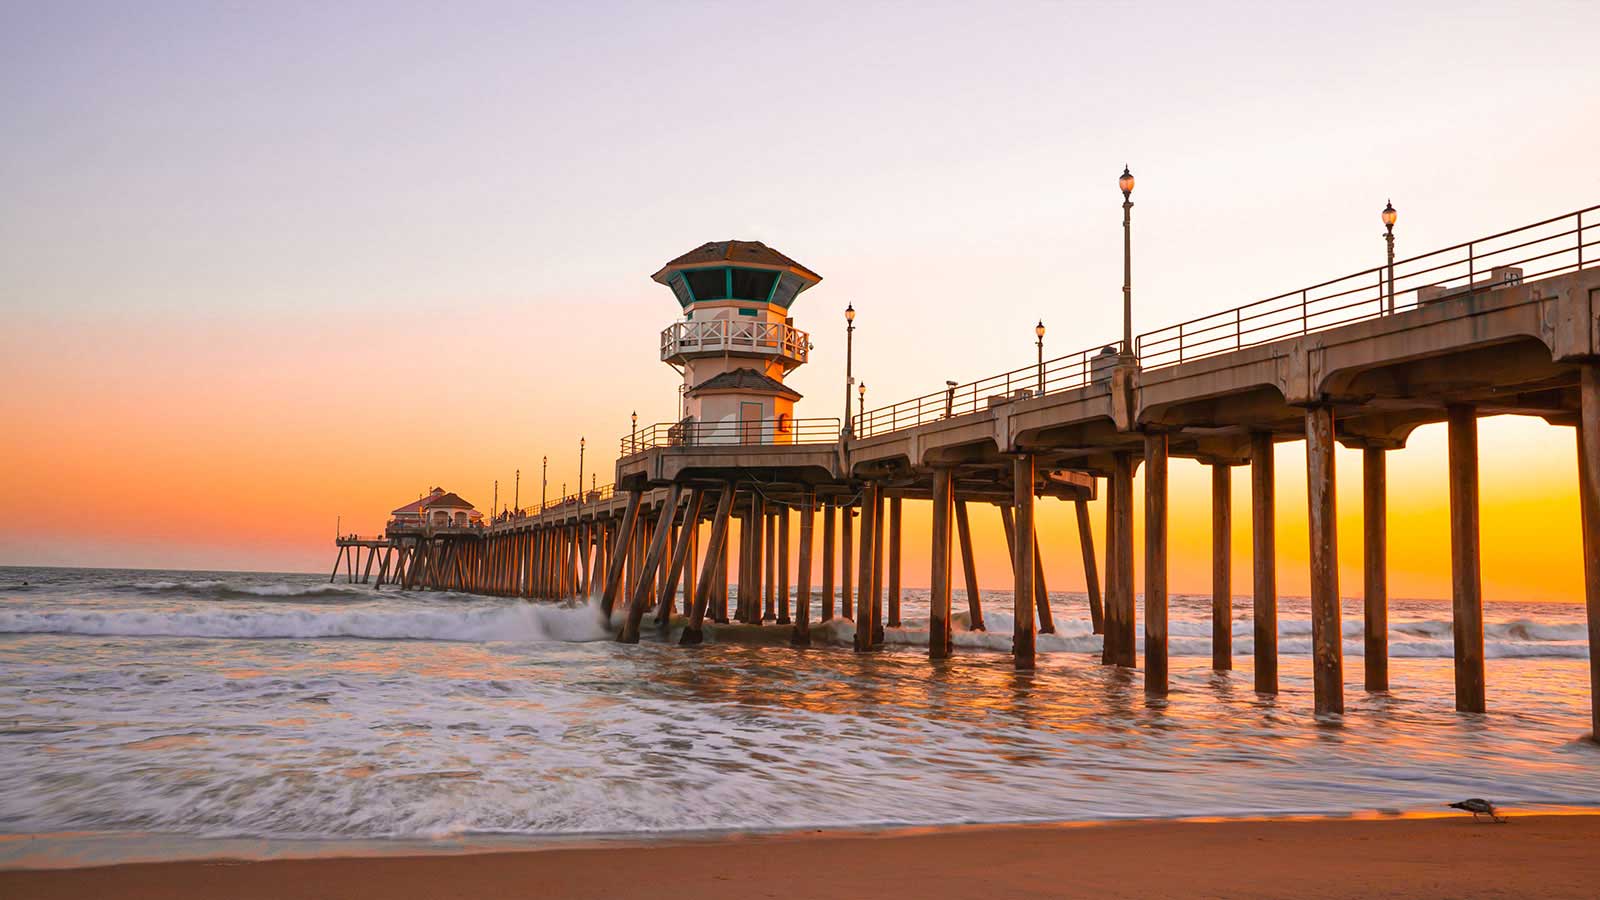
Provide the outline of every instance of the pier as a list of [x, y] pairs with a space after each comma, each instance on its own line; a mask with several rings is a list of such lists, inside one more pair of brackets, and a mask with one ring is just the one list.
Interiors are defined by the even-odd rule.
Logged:
[[[1478, 526], [1477, 418], [1527, 414], [1573, 430], [1582, 521], [1592, 697], [1600, 692], [1600, 415], [1600, 267], [1595, 267], [1598, 205], [1242, 305], [1090, 348], [838, 419], [798, 418], [782, 375], [806, 361], [810, 336], [794, 327], [788, 307], [822, 277], [765, 245], [732, 241], [707, 244], [669, 263], [653, 277], [673, 290], [686, 317], [661, 333], [661, 359], [685, 375], [682, 418], [637, 429], [620, 440], [614, 485], [528, 507], [481, 525], [391, 526], [378, 583], [534, 598], [596, 597], [603, 610], [626, 612], [617, 639], [637, 642], [643, 626], [684, 618], [680, 644], [698, 643], [707, 620], [787, 627], [793, 644], [807, 646], [814, 617], [854, 619], [857, 651], [871, 652], [899, 618], [903, 503], [931, 503], [931, 548], [929, 657], [951, 656], [953, 572], [965, 580], [972, 629], [985, 627], [969, 521], [985, 505], [998, 508], [1012, 559], [1015, 665], [1033, 667], [1036, 635], [1054, 630], [1035, 525], [1038, 502], [1075, 504], [1092, 622], [1104, 639], [1104, 665], [1142, 668], [1146, 695], [1168, 692], [1167, 599], [1168, 464], [1176, 456], [1212, 466], [1214, 668], [1230, 669], [1232, 470], [1249, 467], [1255, 691], [1278, 692], [1273, 446], [1304, 441], [1309, 508], [1314, 704], [1319, 715], [1343, 712], [1345, 683], [1337, 559], [1336, 444], [1362, 450], [1364, 688], [1388, 691], [1385, 457], [1423, 424], [1447, 424], [1456, 709], [1486, 711]], [[1137, 643], [1133, 504], [1144, 503], [1142, 647]], [[1086, 503], [1104, 491], [1106, 547], [1094, 549]], [[1134, 497], [1134, 474], [1143, 467], [1143, 498]]]

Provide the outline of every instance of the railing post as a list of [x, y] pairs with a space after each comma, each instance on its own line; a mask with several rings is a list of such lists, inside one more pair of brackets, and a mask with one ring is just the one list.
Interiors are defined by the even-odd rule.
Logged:
[[1475, 242], [1469, 242], [1468, 246], [1469, 254], [1468, 258], [1469, 268], [1469, 279], [1468, 284], [1469, 290], [1475, 278]]
[[1577, 260], [1577, 266], [1580, 270], [1583, 266], [1583, 234], [1582, 211], [1578, 211], [1576, 215]]
[[1302, 289], [1302, 334], [1308, 333], [1308, 318], [1307, 309], [1308, 305], [1307, 290]]
[[1236, 349], [1242, 348], [1242, 308], [1235, 308], [1236, 330]]
[[1178, 361], [1180, 364], [1183, 360], [1184, 340], [1184, 326], [1182, 322], [1178, 326]]

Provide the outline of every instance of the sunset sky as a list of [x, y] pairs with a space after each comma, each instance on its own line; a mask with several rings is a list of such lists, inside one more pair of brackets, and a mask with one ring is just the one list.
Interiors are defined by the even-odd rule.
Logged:
[[[602, 485], [634, 409], [644, 423], [674, 418], [677, 376], [658, 360], [658, 333], [678, 312], [670, 293], [647, 277], [668, 259], [712, 239], [763, 240], [825, 276], [793, 309], [817, 346], [793, 377], [801, 416], [839, 416], [845, 303], [857, 308], [856, 365], [871, 407], [1029, 363], [1035, 319], [1046, 321], [1051, 355], [1102, 343], [1120, 332], [1120, 169], [1135, 171], [1135, 329], [1142, 331], [1378, 264], [1384, 252], [1379, 210], [1392, 197], [1402, 256], [1600, 203], [1600, 118], [1593, 111], [1600, 4], [1399, 3], [1368, 12], [1336, 4], [613, 4], [9, 3], [0, 8], [0, 446], [10, 511], [0, 522], [0, 564], [318, 570], [332, 563], [336, 516], [348, 531], [378, 532], [388, 511], [438, 483], [487, 509], [497, 480], [506, 503], [520, 466], [522, 502], [538, 498], [540, 457], [550, 455], [551, 494], [576, 483], [579, 435]], [[1481, 424], [1485, 595], [1490, 599], [1577, 600], [1581, 589], [1573, 432], [1533, 419], [1495, 419]], [[1391, 595], [1449, 596], [1449, 556], [1443, 430], [1425, 427], [1390, 462]], [[1209, 476], [1197, 463], [1173, 462], [1172, 587], [1197, 593], [1209, 589]], [[1278, 446], [1280, 589], [1305, 592], [1304, 449]], [[1343, 593], [1360, 593], [1360, 455], [1338, 456]], [[1051, 589], [1083, 588], [1070, 508], [1051, 503], [1041, 513]], [[996, 513], [979, 512], [983, 580], [999, 588], [1009, 579]], [[1236, 589], [1249, 591], [1248, 477], [1235, 474]], [[926, 509], [909, 505], [906, 583], [927, 584]]]

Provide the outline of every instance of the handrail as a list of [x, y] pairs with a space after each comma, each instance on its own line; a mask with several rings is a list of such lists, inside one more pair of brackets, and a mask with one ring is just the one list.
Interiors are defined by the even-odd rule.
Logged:
[[1415, 309], [1434, 301], [1590, 267], [1597, 259], [1585, 251], [1600, 242], [1586, 236], [1594, 233], [1597, 205], [1395, 261], [1391, 282], [1387, 263], [1285, 293], [1138, 335], [1135, 352], [1143, 369], [1153, 369], [1276, 340]]
[[542, 503], [523, 507], [513, 510], [510, 519], [502, 517], [496, 519], [494, 525], [537, 516], [547, 512], [569, 507], [581, 508], [611, 499], [615, 493], [615, 484], [608, 484], [579, 493], [568, 494]]
[[670, 448], [712, 446], [779, 446], [793, 444], [833, 443], [839, 439], [840, 420], [836, 418], [795, 419], [781, 417], [773, 419], [734, 421], [699, 422], [689, 420], [673, 423], [656, 423], [620, 439], [621, 456], [626, 457], [654, 448], [663, 447]]
[[[1142, 369], [1152, 369], [1413, 309], [1438, 300], [1590, 267], [1600, 263], [1600, 235], [1600, 204], [1396, 261], [1391, 285], [1388, 263], [1144, 333], [1136, 337], [1134, 357]], [[998, 403], [1109, 382], [1111, 369], [1117, 363], [1116, 342], [1061, 357], [875, 409], [854, 417], [854, 436], [871, 437], [978, 410]], [[1531, 248], [1539, 252], [1516, 255]]]
[[668, 362], [683, 353], [741, 351], [782, 356], [802, 364], [807, 361], [810, 345], [808, 333], [785, 323], [739, 317], [674, 323], [661, 331], [661, 359]]

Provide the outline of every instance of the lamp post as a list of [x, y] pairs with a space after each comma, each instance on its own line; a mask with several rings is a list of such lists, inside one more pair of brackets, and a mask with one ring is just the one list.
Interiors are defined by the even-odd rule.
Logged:
[[1386, 205], [1382, 212], [1381, 217], [1386, 229], [1385, 237], [1387, 246], [1387, 309], [1391, 315], [1395, 310], [1394, 285], [1394, 263], [1395, 259], [1394, 226], [1397, 220], [1397, 212], [1392, 205], [1392, 201], [1386, 201]]
[[955, 392], [958, 382], [951, 380], [946, 380], [947, 391], [946, 406], [946, 418], [953, 418], [953, 405]]
[[867, 387], [863, 380], [858, 386], [858, 402], [857, 427], [864, 427], [864, 404]]
[[847, 360], [844, 410], [845, 414], [844, 433], [847, 438], [853, 436], [852, 418], [850, 414], [850, 390], [854, 382], [853, 375], [853, 336], [855, 312], [852, 304], [848, 304], [845, 313], [847, 324]]
[[584, 468], [584, 457], [586, 445], [586, 438], [580, 435], [580, 463], [578, 477], [579, 492], [582, 493], [582, 476]]
[[495, 478], [493, 497], [491, 508], [491, 519], [495, 518], [498, 514], [498, 480]]
[[515, 469], [514, 492], [514, 500], [513, 507], [520, 510], [520, 468]]
[[1124, 332], [1122, 354], [1125, 358], [1131, 358], [1133, 352], [1131, 302], [1131, 211], [1132, 207], [1131, 194], [1135, 184], [1135, 180], [1126, 164], [1125, 168], [1117, 183], [1124, 196], [1123, 210], [1124, 246], [1124, 282], [1123, 286], [1124, 312]]
[[1042, 396], [1045, 392], [1046, 382], [1043, 354], [1043, 339], [1047, 330], [1040, 319], [1035, 329], [1036, 338], [1038, 366], [1038, 393]]
[[547, 482], [548, 457], [546, 454], [543, 458], [541, 474], [541, 513], [547, 503]]

